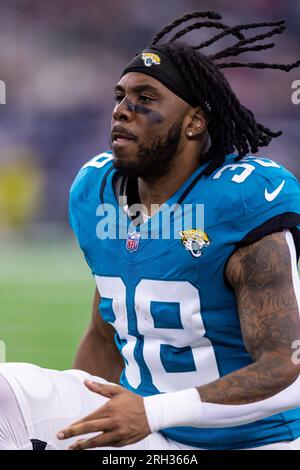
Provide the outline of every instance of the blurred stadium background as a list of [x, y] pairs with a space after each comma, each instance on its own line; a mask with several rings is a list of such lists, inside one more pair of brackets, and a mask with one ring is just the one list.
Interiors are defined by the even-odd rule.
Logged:
[[[277, 48], [264, 53], [244, 55], [243, 60], [278, 62], [292, 62], [300, 57], [299, 35], [300, 13], [300, 0], [249, 0], [246, 5], [237, 0], [166, 0], [162, 2], [143, 0], [51, 0], [0, 0], [0, 79], [5, 81], [7, 88], [7, 104], [0, 107], [0, 339], [6, 343], [8, 361], [37, 362], [45, 367], [70, 368], [78, 342], [89, 320], [94, 285], [67, 223], [68, 190], [74, 177], [82, 163], [109, 147], [110, 116], [113, 103], [113, 88], [122, 69], [135, 52], [146, 46], [155, 32], [177, 16], [196, 10], [214, 9], [224, 15], [224, 22], [230, 24], [286, 19], [288, 28], [285, 34], [276, 38]], [[288, 73], [264, 70], [236, 69], [226, 74], [242, 102], [254, 111], [258, 120], [274, 130], [283, 129], [284, 135], [261, 153], [284, 164], [299, 177], [300, 173], [299, 156], [300, 140], [299, 123], [300, 107], [291, 103], [291, 83], [300, 77], [300, 69]], [[200, 34], [190, 34], [189, 41], [198, 43], [216, 32], [206, 29]]]

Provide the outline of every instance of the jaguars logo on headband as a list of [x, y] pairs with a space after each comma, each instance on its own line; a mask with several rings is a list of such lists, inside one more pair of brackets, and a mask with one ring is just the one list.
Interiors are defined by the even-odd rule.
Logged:
[[154, 64], [157, 65], [158, 65], [162, 62], [161, 61], [160, 57], [156, 54], [148, 52], [144, 52], [143, 54], [142, 52], [142, 58], [144, 62], [145, 66], [149, 67]]
[[190, 251], [193, 257], [197, 258], [202, 256], [204, 249], [208, 247], [211, 243], [208, 234], [204, 232], [199, 229], [191, 229], [187, 230], [181, 231], [179, 233], [181, 237], [181, 241], [185, 248]]

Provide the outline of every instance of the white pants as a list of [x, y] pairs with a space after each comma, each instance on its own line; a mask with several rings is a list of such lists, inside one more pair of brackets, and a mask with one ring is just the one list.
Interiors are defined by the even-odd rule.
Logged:
[[[90, 413], [104, 404], [109, 399], [88, 390], [83, 383], [86, 378], [101, 383], [108, 383], [107, 381], [79, 370], [59, 371], [44, 369], [34, 365], [22, 363], [6, 363], [0, 365], [0, 450], [15, 449], [32, 450], [32, 440], [36, 439], [47, 443], [46, 450], [67, 449], [78, 437], [71, 438], [60, 442], [56, 437], [57, 432]], [[189, 450], [194, 448], [167, 439], [159, 433], [153, 433], [137, 443], [122, 447], [127, 450], [161, 450], [165, 449], [178, 450], [182, 449]], [[86, 434], [87, 438], [99, 433]], [[112, 449], [101, 447], [102, 450]]]
[[[109, 383], [103, 379], [78, 370], [59, 371], [44, 369], [34, 365], [22, 363], [6, 363], [0, 365], [0, 450], [17, 449], [32, 450], [32, 440], [38, 440], [47, 443], [46, 450], [66, 449], [79, 438], [76, 437], [61, 441], [56, 438], [57, 432], [90, 413], [104, 404], [108, 399], [90, 391], [84, 386], [83, 381], [89, 379], [101, 383]], [[137, 443], [120, 448], [127, 450], [202, 450], [168, 439], [159, 433], [153, 433]], [[300, 449], [300, 438], [295, 441], [277, 443], [255, 448], [259, 450], [273, 449], [284, 450]], [[98, 434], [94, 433], [84, 436], [88, 438]], [[101, 447], [102, 450], [112, 449]]]

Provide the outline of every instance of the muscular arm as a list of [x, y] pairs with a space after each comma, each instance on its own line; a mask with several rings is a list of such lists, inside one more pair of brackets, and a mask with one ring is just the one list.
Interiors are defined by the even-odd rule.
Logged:
[[272, 396], [289, 386], [298, 376], [300, 372], [300, 366], [293, 363], [292, 358], [293, 350], [292, 345], [294, 341], [300, 339], [300, 322], [298, 305], [293, 284], [290, 253], [284, 233], [275, 233], [249, 246], [237, 250], [231, 257], [227, 266], [226, 273], [227, 278], [235, 290], [243, 338], [247, 350], [255, 363], [236, 371], [204, 386], [198, 388], [202, 401], [221, 404], [244, 404], [259, 401]]
[[112, 326], [104, 322], [99, 314], [98, 310], [100, 298], [97, 289], [96, 290], [94, 298], [91, 322], [80, 344], [74, 363], [74, 368], [82, 370], [101, 377], [107, 380], [115, 383], [119, 383], [120, 375], [124, 366], [123, 361], [117, 348], [114, 341], [114, 335], [115, 331]]

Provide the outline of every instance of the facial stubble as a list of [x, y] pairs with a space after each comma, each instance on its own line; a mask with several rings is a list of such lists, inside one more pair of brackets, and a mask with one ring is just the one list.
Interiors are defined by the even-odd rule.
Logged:
[[182, 121], [175, 123], [171, 126], [166, 134], [157, 137], [153, 139], [150, 145], [139, 145], [135, 160], [127, 161], [124, 159], [118, 157], [118, 150], [114, 150], [114, 159], [113, 163], [115, 168], [123, 175], [134, 177], [160, 177], [168, 172], [171, 164], [176, 157], [179, 146], [182, 126]]

